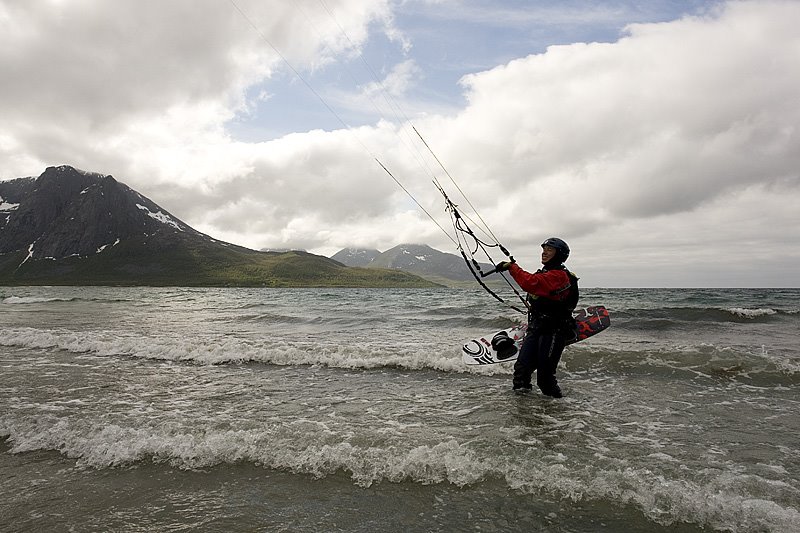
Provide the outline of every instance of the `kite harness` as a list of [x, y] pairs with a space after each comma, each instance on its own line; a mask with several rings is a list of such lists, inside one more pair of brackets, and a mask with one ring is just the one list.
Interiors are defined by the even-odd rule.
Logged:
[[[441, 185], [435, 182], [437, 188], [443, 196], [446, 206], [446, 210], [450, 215], [455, 233], [458, 249], [468, 268], [478, 284], [498, 301], [523, 314], [528, 313], [514, 305], [509, 304], [491, 288], [484, 283], [483, 278], [498, 271], [495, 267], [485, 273], [480, 263], [476, 260], [475, 256], [480, 250], [492, 264], [496, 264], [489, 253], [489, 249], [497, 248], [507, 257], [509, 261], [514, 262], [514, 258], [500, 242], [487, 242], [478, 237], [466, 222], [455, 203], [449, 197]], [[499, 273], [526, 308], [528, 304], [526, 300], [503, 273]]]

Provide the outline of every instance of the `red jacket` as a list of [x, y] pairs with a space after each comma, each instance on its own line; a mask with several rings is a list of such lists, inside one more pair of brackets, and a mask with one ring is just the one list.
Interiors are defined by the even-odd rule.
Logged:
[[551, 270], [534, 273], [530, 273], [519, 267], [516, 263], [512, 263], [509, 269], [510, 274], [523, 290], [532, 295], [547, 298], [553, 300], [563, 300], [567, 298], [570, 291], [564, 289], [570, 285], [570, 278], [565, 270]]

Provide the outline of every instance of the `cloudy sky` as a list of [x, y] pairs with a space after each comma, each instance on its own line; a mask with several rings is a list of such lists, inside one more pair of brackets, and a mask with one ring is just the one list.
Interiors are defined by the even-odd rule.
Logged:
[[[345, 247], [389, 248], [399, 243], [424, 243], [447, 252], [456, 252], [442, 198], [431, 181], [438, 178], [455, 202], [479, 224], [481, 219], [526, 269], [535, 269], [542, 239], [561, 235], [574, 249], [569, 264], [590, 287], [800, 286], [800, 1], [545, 0], [0, 0], [0, 179], [40, 175], [47, 166], [64, 164], [115, 176], [203, 233], [252, 248], [297, 248], [328, 256]], [[409, 126], [417, 128], [454, 181], [445, 173]], [[385, 164], [402, 188], [375, 160]]]

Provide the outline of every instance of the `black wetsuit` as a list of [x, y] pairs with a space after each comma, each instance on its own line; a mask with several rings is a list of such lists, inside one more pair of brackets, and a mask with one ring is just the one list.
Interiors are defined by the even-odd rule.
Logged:
[[529, 296], [530, 311], [528, 317], [528, 328], [522, 344], [518, 358], [514, 366], [513, 384], [514, 390], [530, 390], [533, 371], [537, 370], [537, 385], [544, 395], [556, 397], [562, 396], [555, 374], [566, 342], [574, 333], [575, 324], [572, 314], [578, 300], [577, 278], [561, 264], [545, 267], [536, 274], [543, 273], [553, 270], [564, 270], [570, 281], [547, 296]]

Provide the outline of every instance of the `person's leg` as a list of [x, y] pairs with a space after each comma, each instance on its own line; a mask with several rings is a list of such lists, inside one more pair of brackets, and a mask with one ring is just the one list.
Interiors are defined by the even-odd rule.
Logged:
[[562, 336], [554, 333], [546, 333], [538, 336], [538, 346], [536, 352], [537, 357], [536, 364], [538, 368], [537, 373], [537, 385], [544, 395], [556, 397], [563, 397], [556, 378], [556, 370], [560, 360], [564, 347], [564, 340]]
[[538, 343], [536, 339], [537, 337], [532, 329], [528, 329], [522, 343], [518, 357], [514, 365], [513, 384], [514, 390], [531, 390], [532, 386], [531, 382], [532, 374], [536, 367], [537, 358], [536, 351]]

